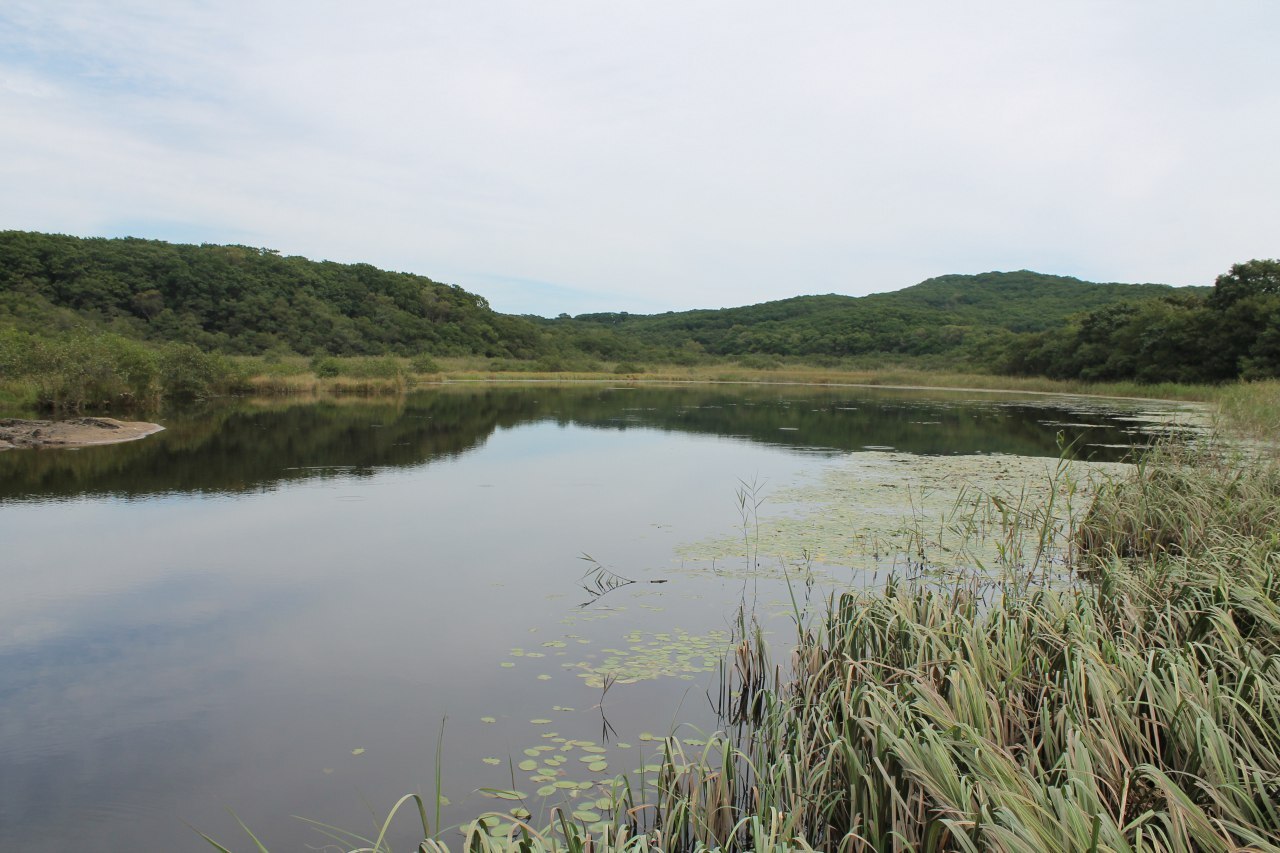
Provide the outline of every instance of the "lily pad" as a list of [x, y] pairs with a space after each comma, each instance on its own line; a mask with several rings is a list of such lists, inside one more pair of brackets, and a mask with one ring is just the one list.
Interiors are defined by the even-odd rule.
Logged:
[[522, 792], [515, 790], [488, 788], [480, 788], [476, 790], [484, 796], [505, 800], [520, 800], [524, 799], [526, 795]]

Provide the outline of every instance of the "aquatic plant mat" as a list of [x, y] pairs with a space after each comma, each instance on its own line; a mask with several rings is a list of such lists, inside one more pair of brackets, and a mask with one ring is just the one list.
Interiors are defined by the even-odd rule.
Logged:
[[[906, 571], [886, 571], [884, 583], [832, 597], [823, 617], [812, 620], [796, 602], [788, 661], [771, 662], [763, 631], [745, 609], [721, 670], [721, 732], [701, 741], [646, 735], [658, 754], [639, 776], [621, 776], [535, 818], [531, 795], [514, 789], [488, 792], [504, 807], [448, 835], [429, 816], [431, 804], [409, 796], [369, 839], [325, 828], [339, 843], [382, 851], [391, 820], [421, 820], [422, 850], [522, 850], [1129, 851], [1280, 850], [1280, 468], [1269, 454], [1235, 455], [1209, 442], [1156, 449], [1134, 467], [1072, 467], [1056, 463], [985, 459], [1010, 477], [998, 488], [968, 484], [952, 462], [902, 460], [887, 454], [857, 460], [857, 474], [836, 471], [811, 489], [853, 491], [816, 511], [761, 522], [752, 486], [740, 492], [744, 523], [736, 550], [761, 565], [806, 539], [817, 544], [799, 562], [907, 561]], [[527, 770], [545, 774], [547, 796], [571, 783], [552, 774], [577, 746], [581, 763], [607, 766], [602, 745], [554, 742], [528, 759]], [[893, 491], [870, 474], [904, 464], [921, 466], [905, 498], [885, 499], [882, 525], [864, 525], [877, 506], [869, 495]], [[714, 564], [726, 543], [703, 543], [686, 556]], [[775, 560], [795, 586], [806, 583], [791, 555]], [[840, 516], [832, 507], [856, 505], [856, 516]], [[841, 537], [858, 520], [869, 533]]]

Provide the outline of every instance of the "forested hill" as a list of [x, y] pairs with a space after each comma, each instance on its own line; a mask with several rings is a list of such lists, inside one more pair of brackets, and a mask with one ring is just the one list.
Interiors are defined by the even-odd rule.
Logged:
[[27, 329], [55, 329], [80, 324], [145, 340], [193, 343], [204, 349], [233, 353], [259, 353], [277, 348], [301, 353], [366, 354], [399, 353], [473, 354], [519, 358], [535, 356], [542, 335], [530, 321], [495, 313], [481, 296], [416, 275], [383, 271], [367, 264], [342, 264], [282, 256], [271, 250], [232, 245], [183, 245], [151, 240], [84, 238], [5, 230], [0, 233], [0, 317]]
[[289, 351], [305, 355], [479, 355], [506, 369], [597, 370], [648, 364], [688, 364], [728, 357], [766, 367], [782, 358], [838, 363], [862, 355], [914, 358], [926, 364], [994, 372], [1033, 373], [1067, 378], [1208, 382], [1280, 374], [1280, 262], [1257, 260], [1235, 265], [1210, 288], [1178, 288], [1155, 284], [1099, 284], [1027, 271], [941, 276], [895, 292], [864, 296], [803, 296], [743, 307], [647, 315], [595, 314], [549, 319], [498, 314], [479, 295], [417, 275], [384, 271], [367, 264], [320, 262], [244, 246], [184, 245], [139, 239], [105, 239], [0, 231], [0, 336], [13, 354], [28, 350], [30, 341], [84, 329], [164, 344], [193, 344], [206, 351], [243, 354]]
[[1168, 297], [1175, 289], [1161, 284], [1097, 284], [1066, 277], [1021, 271], [941, 276], [898, 291], [859, 297], [834, 295], [805, 296], [737, 308], [640, 315], [619, 313], [589, 314], [554, 322], [578, 327], [581, 338], [588, 339], [590, 329], [606, 329], [627, 339], [642, 339], [650, 346], [678, 347], [691, 344], [711, 354], [726, 355], [754, 354], [843, 356], [877, 352], [916, 355], [940, 354], [1011, 334], [1044, 331], [1062, 327], [1070, 316], [1111, 305]]

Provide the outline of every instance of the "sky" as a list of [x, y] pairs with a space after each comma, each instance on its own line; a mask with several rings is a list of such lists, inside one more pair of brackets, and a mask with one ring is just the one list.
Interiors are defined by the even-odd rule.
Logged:
[[484, 295], [498, 311], [544, 315], [614, 310], [641, 313], [750, 304], [804, 294], [889, 292], [939, 274], [1028, 269], [1092, 280], [1206, 285], [1236, 262], [1280, 256], [1280, 4], [1272, 0], [1073, 0], [927, 0], [778, 3], [752, 0], [501, 0], [445, 3], [432, 0], [5, 0], [0, 6], [0, 229], [245, 245], [426, 275]]

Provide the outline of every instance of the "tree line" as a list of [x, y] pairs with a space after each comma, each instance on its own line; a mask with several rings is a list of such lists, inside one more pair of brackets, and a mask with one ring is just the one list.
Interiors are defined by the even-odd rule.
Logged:
[[999, 372], [1097, 381], [1132, 380], [1143, 382], [1219, 383], [1239, 379], [1258, 379], [1280, 377], [1280, 260], [1254, 260], [1233, 265], [1228, 272], [1218, 276], [1211, 291], [1168, 294], [1158, 299], [1107, 306], [1073, 317], [1064, 327], [1014, 338], [995, 353]]
[[[599, 370], [619, 365], [688, 364], [732, 360], [762, 368], [792, 360], [833, 366], [871, 355], [951, 369], [1093, 381], [1218, 382], [1280, 375], [1280, 261], [1258, 259], [1235, 265], [1210, 287], [1174, 288], [1159, 284], [1099, 284], [1027, 271], [941, 276], [895, 292], [864, 296], [802, 296], [742, 307], [645, 315], [600, 313], [548, 318], [499, 314], [480, 295], [418, 275], [381, 270], [367, 264], [343, 264], [282, 256], [273, 250], [234, 245], [184, 245], [152, 240], [86, 238], [3, 230], [0, 242], [0, 370], [12, 377], [27, 368], [54, 377], [63, 355], [80, 365], [95, 361], [135, 365], [131, 394], [158, 386], [155, 377], [190, 375], [172, 364], [198, 365], [197, 353], [224, 355], [298, 354], [310, 356], [479, 356], [504, 369]], [[159, 356], [144, 359], [128, 342], [142, 343]], [[217, 365], [198, 364], [210, 376]], [[111, 373], [99, 362], [96, 374]]]

